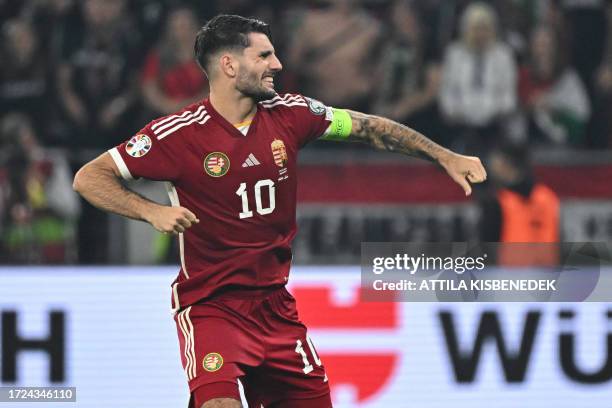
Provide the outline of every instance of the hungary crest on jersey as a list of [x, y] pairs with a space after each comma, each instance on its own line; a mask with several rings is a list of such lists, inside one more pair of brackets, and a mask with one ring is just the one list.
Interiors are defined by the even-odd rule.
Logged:
[[280, 167], [286, 167], [288, 160], [288, 158], [284, 142], [278, 139], [276, 139], [271, 143], [271, 147], [275, 164]]
[[228, 157], [224, 153], [218, 152], [213, 152], [208, 154], [204, 160], [204, 169], [209, 176], [216, 177], [220, 177], [226, 174], [230, 167], [230, 161]]

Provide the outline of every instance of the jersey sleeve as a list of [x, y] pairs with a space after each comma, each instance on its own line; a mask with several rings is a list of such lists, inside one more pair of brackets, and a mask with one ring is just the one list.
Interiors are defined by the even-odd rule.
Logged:
[[170, 143], [165, 140], [158, 140], [155, 136], [149, 124], [128, 140], [111, 149], [108, 151], [119, 170], [123, 178], [127, 180], [142, 178], [159, 181], [175, 181], [179, 176], [180, 167], [177, 162], [176, 155], [172, 152]]
[[297, 116], [298, 124], [298, 128], [303, 130], [300, 141], [300, 145], [303, 146], [312, 141], [321, 138], [327, 140], [342, 140], [347, 138], [351, 130], [351, 118], [345, 110], [330, 107], [315, 99], [307, 97], [303, 97], [307, 106], [300, 109]]

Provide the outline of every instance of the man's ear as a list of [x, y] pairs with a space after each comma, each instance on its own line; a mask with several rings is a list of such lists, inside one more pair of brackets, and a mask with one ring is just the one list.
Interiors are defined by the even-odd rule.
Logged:
[[233, 55], [229, 54], [223, 54], [220, 58], [220, 67], [223, 72], [229, 77], [233, 78], [237, 75], [238, 65], [238, 61]]

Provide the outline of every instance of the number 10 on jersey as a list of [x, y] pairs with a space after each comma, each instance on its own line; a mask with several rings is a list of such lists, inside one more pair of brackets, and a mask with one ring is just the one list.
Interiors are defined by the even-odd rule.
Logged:
[[[262, 180], [259, 180], [254, 186], [256, 212], [261, 215], [266, 215], [272, 213], [275, 208], [275, 185], [273, 181], [269, 179]], [[253, 216], [253, 212], [250, 208], [247, 192], [247, 183], [242, 182], [236, 192], [236, 194], [242, 199], [242, 210], [239, 214], [239, 219], [249, 218]], [[267, 187], [269, 198], [269, 203], [267, 207], [263, 207], [262, 198], [262, 190]]]

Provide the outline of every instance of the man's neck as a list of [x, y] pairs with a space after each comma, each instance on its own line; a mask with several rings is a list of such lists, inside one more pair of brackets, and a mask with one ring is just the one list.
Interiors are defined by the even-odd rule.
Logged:
[[243, 122], [254, 116], [257, 110], [255, 101], [252, 98], [244, 96], [237, 91], [216, 92], [212, 89], [211, 90], [209, 98], [211, 104], [220, 115], [230, 123], [234, 124]]

